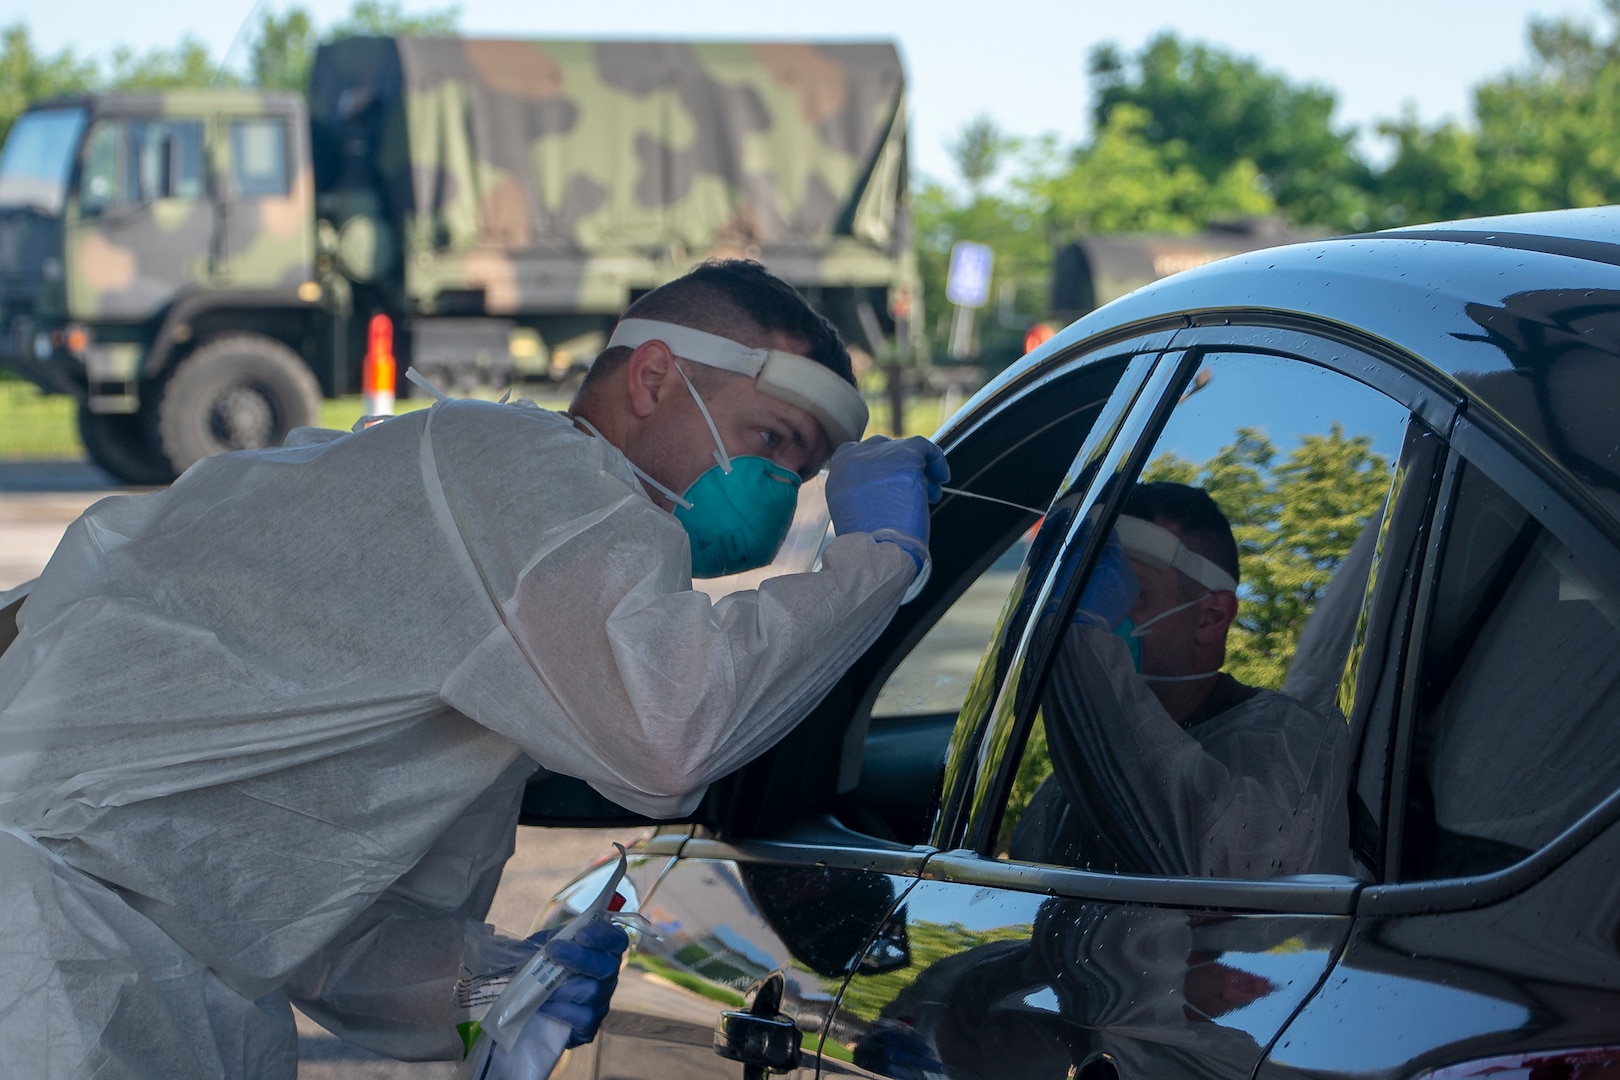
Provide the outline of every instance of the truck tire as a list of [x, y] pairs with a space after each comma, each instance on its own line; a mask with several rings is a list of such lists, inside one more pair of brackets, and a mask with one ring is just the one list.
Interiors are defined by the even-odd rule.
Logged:
[[140, 414], [100, 414], [92, 412], [82, 401], [78, 408], [78, 428], [81, 440], [92, 462], [122, 482], [133, 486], [156, 486], [169, 483], [176, 477], [166, 458], [151, 441], [148, 418]]
[[295, 353], [276, 340], [255, 334], [227, 334], [206, 341], [177, 365], [165, 382], [154, 412], [154, 440], [177, 475], [202, 458], [231, 450], [257, 449], [280, 445], [293, 428], [318, 422], [321, 395], [316, 379]]

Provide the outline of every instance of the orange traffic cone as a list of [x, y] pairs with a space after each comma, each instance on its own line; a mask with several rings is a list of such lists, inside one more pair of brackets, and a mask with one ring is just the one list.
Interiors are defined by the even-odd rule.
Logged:
[[378, 313], [370, 321], [368, 331], [368, 346], [362, 369], [363, 412], [366, 417], [392, 416], [395, 407], [396, 363], [392, 348], [393, 328], [391, 319], [387, 315]]

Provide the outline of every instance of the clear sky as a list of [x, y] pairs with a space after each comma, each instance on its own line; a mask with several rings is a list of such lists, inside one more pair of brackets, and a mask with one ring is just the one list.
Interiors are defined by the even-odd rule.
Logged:
[[[1361, 0], [1323, 4], [1289, 0], [1126, 0], [812, 0], [800, 4], [766, 0], [569, 0], [463, 0], [462, 27], [468, 34], [540, 37], [889, 38], [899, 42], [910, 77], [914, 163], [928, 175], [951, 177], [945, 143], [966, 121], [983, 112], [1016, 134], [1058, 133], [1070, 142], [1085, 135], [1088, 98], [1084, 69], [1089, 49], [1107, 40], [1131, 51], [1164, 28], [1236, 50], [1293, 79], [1319, 82], [1338, 92], [1341, 123], [1363, 125], [1398, 114], [1408, 102], [1424, 120], [1467, 116], [1472, 85], [1527, 60], [1526, 26], [1531, 14], [1600, 18], [1594, 0]], [[44, 49], [72, 46], [82, 55], [104, 55], [120, 43], [139, 50], [173, 43], [186, 31], [204, 40], [217, 55], [225, 51], [254, 8], [254, 0], [71, 0], [26, 6], [19, 0], [0, 0], [0, 25], [23, 18]], [[336, 20], [349, 8], [349, 0], [303, 0], [322, 25]], [[405, 0], [406, 11], [443, 7], [432, 0]], [[261, 9], [284, 10], [290, 0], [260, 0]]]

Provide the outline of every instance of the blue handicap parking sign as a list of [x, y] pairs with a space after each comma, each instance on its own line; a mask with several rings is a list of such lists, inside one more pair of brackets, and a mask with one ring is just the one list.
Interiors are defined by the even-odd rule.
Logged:
[[988, 302], [994, 254], [990, 246], [968, 241], [959, 241], [953, 246], [947, 282], [946, 297], [952, 303], [975, 308], [984, 306]]

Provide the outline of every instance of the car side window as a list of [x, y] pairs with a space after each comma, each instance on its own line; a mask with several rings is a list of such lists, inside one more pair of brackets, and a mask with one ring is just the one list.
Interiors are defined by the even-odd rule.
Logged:
[[1445, 539], [1428, 632], [1423, 644], [1402, 838], [1402, 878], [1427, 879], [1474, 875], [1502, 869], [1541, 848], [1620, 786], [1620, 584], [1599, 574], [1479, 468], [1464, 464]]
[[287, 155], [287, 127], [281, 120], [256, 119], [230, 121], [231, 168], [233, 189], [239, 197], [285, 196], [291, 189]]
[[1206, 355], [1121, 503], [1122, 510], [1056, 652], [1004, 808], [994, 853], [1001, 858], [1130, 874], [1257, 879], [1307, 873], [1350, 874], [1347, 787], [1355, 737], [1338, 705], [1339, 688], [1353, 674], [1352, 643], [1367, 591], [1378, 530], [1410, 416], [1400, 404], [1336, 372], [1289, 358], [1235, 352]]
[[872, 708], [873, 721], [928, 715], [957, 714], [964, 702], [982, 656], [996, 628], [1000, 614], [1027, 552], [1031, 533], [1013, 544], [964, 591], [885, 681]]

